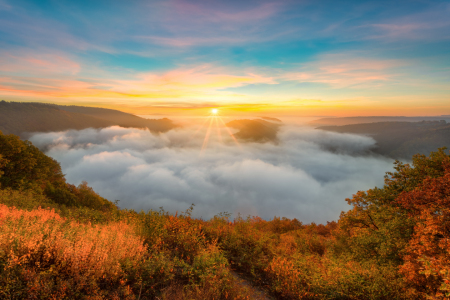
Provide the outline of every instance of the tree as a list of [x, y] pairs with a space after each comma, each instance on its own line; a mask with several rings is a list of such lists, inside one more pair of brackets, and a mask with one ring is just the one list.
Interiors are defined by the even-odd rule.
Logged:
[[62, 204], [68, 206], [82, 206], [100, 210], [109, 210], [118, 208], [114, 204], [96, 193], [84, 182], [77, 187], [67, 183], [61, 170], [59, 163], [46, 155], [28, 141], [22, 141], [18, 136], [12, 135], [3, 135], [0, 131], [0, 176], [0, 187], [4, 188], [32, 190], [37, 193], [42, 193], [55, 203]]
[[[1, 154], [0, 155], [0, 177], [5, 173], [1, 170], [4, 168], [8, 161], [6, 159], [5, 160]], [[1, 135], [1, 130], [0, 133]], [[0, 186], [1, 188], [1, 184]]]
[[411, 191], [422, 184], [426, 178], [439, 178], [444, 176], [446, 163], [450, 161], [450, 156], [444, 152], [445, 148], [441, 148], [436, 152], [432, 152], [429, 157], [422, 155], [414, 155], [412, 166], [395, 161], [395, 172], [388, 172], [385, 177], [385, 184], [383, 188], [370, 189], [366, 192], [360, 191], [346, 201], [354, 207], [349, 211], [341, 213], [339, 224], [340, 229], [336, 236], [352, 254], [358, 260], [365, 260], [372, 259], [381, 264], [390, 264], [399, 265], [403, 264], [404, 251], [413, 235], [416, 219], [410, 217], [408, 210], [395, 200], [401, 193]]
[[19, 137], [14, 135], [3, 135], [0, 131], [0, 154], [3, 158], [0, 167], [0, 171], [4, 174], [0, 179], [1, 188], [24, 189], [44, 189], [48, 183], [64, 183], [65, 179], [58, 162], [42, 153], [38, 148], [34, 146], [28, 141], [21, 141]]
[[399, 270], [408, 280], [420, 294], [430, 296], [434, 299], [449, 299], [450, 295], [450, 161], [446, 161], [444, 164], [445, 171], [444, 176], [436, 178], [429, 177], [421, 184], [412, 191], [402, 193], [396, 201], [408, 211], [408, 215], [415, 221], [414, 234], [408, 244], [404, 258], [404, 263]]

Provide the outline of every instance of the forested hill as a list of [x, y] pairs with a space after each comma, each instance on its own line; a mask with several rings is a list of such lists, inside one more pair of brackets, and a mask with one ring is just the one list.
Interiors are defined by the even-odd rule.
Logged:
[[450, 123], [450, 115], [442, 115], [440, 116], [417, 116], [413, 117], [397, 116], [368, 116], [350, 117], [328, 118], [323, 118], [311, 121], [309, 124], [315, 126], [339, 126], [357, 124], [368, 123], [391, 122], [410, 122], [433, 121], [437, 121], [444, 120]]
[[197, 300], [226, 299], [341, 300], [346, 299], [369, 300], [422, 300], [427, 299], [448, 300], [450, 295], [450, 155], [441, 150], [428, 156], [414, 155], [411, 164], [395, 163], [393, 172], [386, 173], [384, 186], [357, 192], [346, 200], [350, 209], [341, 213], [337, 222], [303, 224], [301, 220], [276, 217], [270, 220], [254, 217], [231, 219], [229, 213], [221, 213], [208, 220], [191, 218], [193, 206], [182, 213], [170, 213], [163, 210], [140, 212], [121, 208], [99, 195], [85, 181], [76, 186], [67, 182], [58, 162], [47, 156], [31, 143], [14, 136], [0, 133], [0, 299], [126, 299]]
[[339, 126], [327, 126], [317, 127], [319, 129], [343, 133], [350, 133], [368, 135], [372, 137], [376, 140], [377, 144], [374, 151], [380, 154], [388, 156], [397, 159], [407, 159], [418, 153], [427, 155], [436, 149], [442, 147], [450, 148], [450, 124], [443, 121], [423, 121], [421, 122], [385, 122], [358, 124]]
[[73, 113], [77, 113], [86, 115], [110, 121], [122, 126], [127, 127], [148, 128], [152, 131], [159, 132], [165, 132], [175, 127], [172, 121], [166, 118], [160, 119], [145, 119], [131, 114], [116, 110], [110, 109], [100, 108], [94, 107], [72, 106], [64, 106], [58, 105], [58, 109]]
[[237, 138], [248, 141], [259, 142], [277, 142], [277, 133], [280, 126], [282, 125], [278, 119], [273, 123], [273, 118], [269, 118], [271, 122], [261, 119], [257, 119], [251, 120], [247, 119], [235, 120], [227, 123], [226, 126], [234, 128], [239, 130], [235, 135]]
[[41, 132], [60, 131], [72, 129], [78, 130], [88, 128], [101, 128], [116, 125], [126, 127], [147, 128], [152, 131], [157, 132], [165, 132], [175, 127], [171, 120], [167, 119], [152, 120], [142, 118], [126, 113], [110, 109], [84, 107], [76, 106], [59, 106], [51, 104], [35, 103], [27, 103], [0, 101], [0, 131], [6, 134], [15, 134], [23, 137], [27, 137], [27, 133], [36, 132]]

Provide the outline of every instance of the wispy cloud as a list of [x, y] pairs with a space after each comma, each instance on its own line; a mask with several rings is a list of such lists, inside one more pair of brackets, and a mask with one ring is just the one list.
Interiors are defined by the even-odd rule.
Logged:
[[243, 8], [242, 5], [227, 5], [217, 1], [214, 6], [208, 7], [202, 2], [195, 5], [193, 2], [182, 0], [171, 1], [169, 5], [174, 14], [173, 16], [180, 17], [186, 20], [195, 20], [199, 23], [209, 22], [214, 23], [221, 23], [225, 26], [234, 26], [236, 22], [243, 23], [251, 23], [269, 18], [279, 11], [282, 4], [279, 2], [274, 2], [264, 3], [254, 6], [253, 5], [248, 8]]
[[0, 0], [0, 11], [3, 10], [10, 10], [11, 8], [11, 6], [5, 1], [4, 0]]
[[[164, 72], [151, 72], [137, 73], [129, 79], [115, 79], [116, 74], [111, 73], [109, 79], [91, 78], [81, 78], [73, 76], [67, 76], [63, 78], [57, 78], [62, 71], [54, 67], [53, 62], [33, 58], [14, 61], [10, 61], [5, 57], [5, 66], [12, 71], [24, 69], [29, 75], [40, 71], [52, 72], [53, 77], [45, 78], [34, 76], [4, 76], [0, 78], [0, 90], [13, 94], [58, 97], [87, 97], [110, 98], [134, 98], [157, 99], [183, 99], [192, 101], [194, 99], [206, 101], [234, 97], [234, 93], [220, 90], [227, 88], [244, 86], [251, 84], [271, 84], [275, 83], [273, 78], [251, 73], [244, 73], [240, 75], [234, 75], [225, 68], [212, 65], [206, 65], [195, 67], [184, 67]], [[74, 62], [67, 60], [68, 71], [78, 71], [79, 65]], [[56, 60], [64, 58], [55, 58]]]
[[367, 32], [363, 39], [373, 39], [382, 40], [386, 42], [398, 42], [402, 40], [439, 40], [450, 39], [450, 21], [449, 17], [450, 11], [450, 4], [446, 3], [438, 4], [424, 11], [392, 19], [377, 20], [379, 22], [372, 22], [360, 26], [360, 29]]
[[80, 64], [69, 57], [65, 53], [56, 51], [44, 51], [42, 52], [34, 50], [34, 51], [26, 49], [17, 49], [14, 51], [0, 51], [0, 73], [17, 74], [24, 74], [38, 76], [66, 74], [73, 75], [77, 74], [81, 69]]
[[[215, 6], [204, 2], [198, 3], [184, 1], [171, 1], [166, 3], [161, 7], [156, 8], [161, 12], [157, 26], [162, 28], [164, 35], [153, 33], [149, 34], [133, 35], [133, 39], [144, 42], [148, 42], [160, 45], [176, 47], [202, 46], [244, 44], [267, 41], [275, 39], [287, 33], [275, 32], [269, 32], [267, 25], [272, 23], [271, 19], [275, 17], [280, 11], [283, 6], [280, 2], [259, 3], [248, 7], [242, 7], [245, 5], [232, 5], [225, 2], [215, 2]], [[152, 9], [155, 4], [151, 4]]]
[[281, 75], [281, 78], [285, 80], [293, 80], [301, 82], [310, 82], [327, 84], [334, 88], [365, 88], [369, 87], [380, 86], [385, 83], [390, 82], [398, 75], [396, 68], [406, 65], [407, 61], [397, 60], [391, 60], [360, 57], [354, 55], [354, 53], [346, 53], [342, 54], [328, 54], [320, 56], [316, 61], [304, 64], [299, 67], [300, 72], [292, 72]]

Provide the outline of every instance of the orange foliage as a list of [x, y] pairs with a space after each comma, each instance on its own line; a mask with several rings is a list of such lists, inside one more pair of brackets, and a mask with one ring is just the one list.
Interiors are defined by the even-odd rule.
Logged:
[[68, 286], [77, 289], [81, 289], [88, 294], [101, 294], [101, 289], [95, 281], [103, 278], [103, 284], [117, 284], [123, 297], [130, 293], [127, 290], [121, 265], [125, 264], [137, 267], [144, 258], [147, 249], [144, 245], [142, 239], [133, 233], [133, 228], [124, 223], [113, 223], [106, 225], [92, 226], [66, 221], [53, 211], [38, 209], [30, 212], [7, 207], [0, 204], [0, 222], [2, 229], [0, 233], [0, 255], [2, 260], [6, 261], [4, 270], [12, 273], [18, 269], [20, 280], [25, 286], [26, 292], [37, 297], [43, 293], [45, 289], [43, 277], [57, 274], [58, 283], [51, 287], [47, 286], [48, 292], [43, 294], [55, 296], [62, 295], [68, 296], [76, 291], [68, 292]]
[[415, 232], [406, 249], [405, 261], [400, 270], [418, 292], [422, 295], [426, 295], [431, 296], [435, 299], [450, 299], [450, 162], [445, 163], [445, 173], [443, 177], [426, 179], [422, 184], [414, 190], [400, 195], [397, 201], [407, 209], [412, 217], [416, 219], [417, 223], [414, 229]]

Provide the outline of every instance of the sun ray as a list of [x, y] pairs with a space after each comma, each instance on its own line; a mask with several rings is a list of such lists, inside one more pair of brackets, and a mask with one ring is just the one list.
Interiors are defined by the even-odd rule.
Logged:
[[201, 155], [202, 153], [206, 147], [208, 143], [209, 138], [211, 131], [211, 130], [213, 119], [214, 118], [210, 117], [210, 122], [205, 136], [203, 144], [201, 150]]
[[207, 117], [200, 127], [194, 132], [193, 137], [194, 138], [203, 127], [209, 119], [211, 117]]
[[242, 150], [242, 147], [241, 146], [235, 137], [230, 130], [226, 125], [224, 121], [223, 121], [221, 117], [218, 117], [218, 119], [222, 122], [229, 134], [240, 149]]
[[221, 131], [218, 120], [218, 117], [213, 118], [215, 119], [216, 126], [217, 130], [217, 134], [219, 139], [219, 141], [222, 145], [223, 141], [222, 138]]

